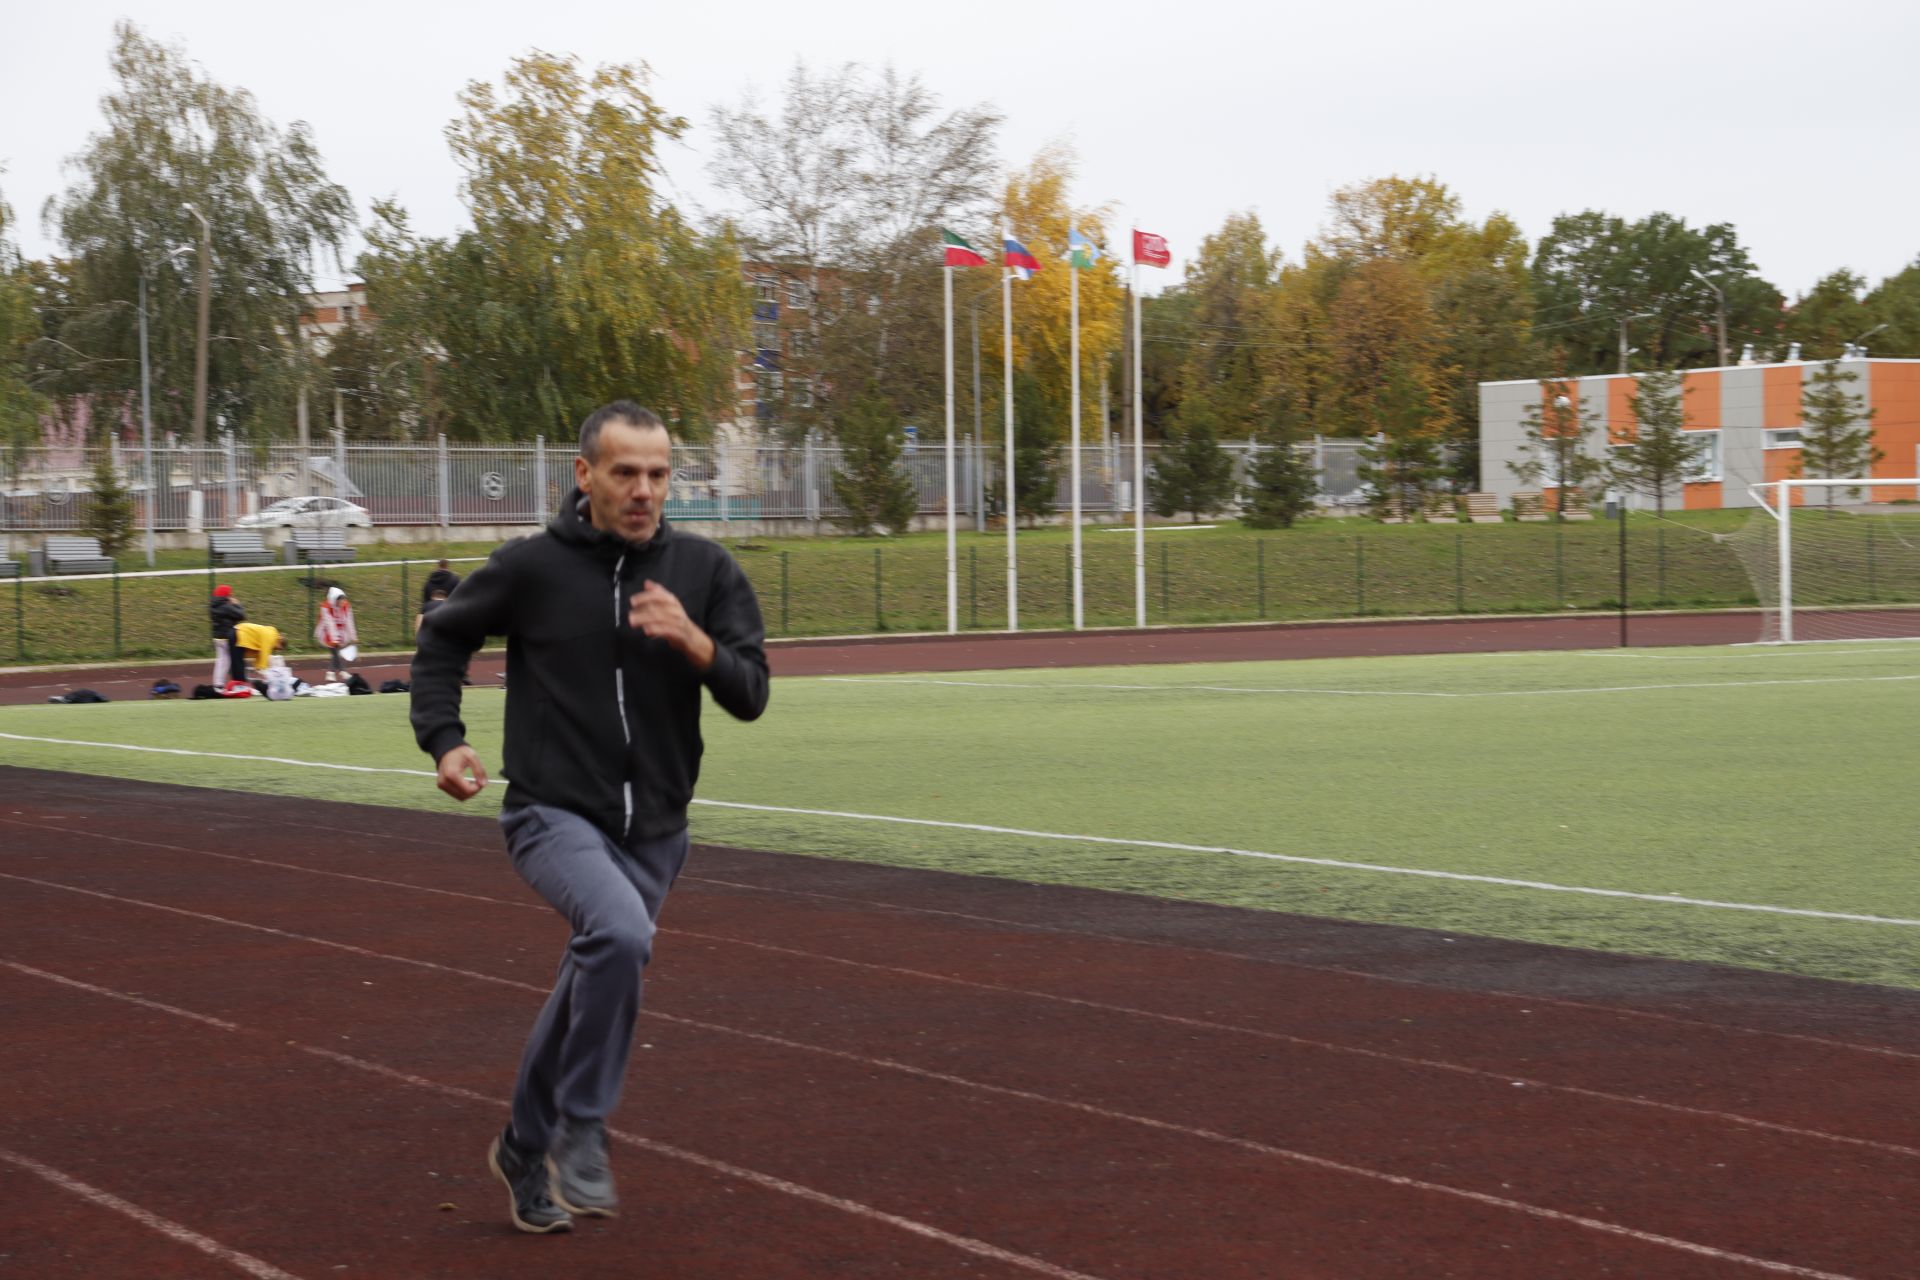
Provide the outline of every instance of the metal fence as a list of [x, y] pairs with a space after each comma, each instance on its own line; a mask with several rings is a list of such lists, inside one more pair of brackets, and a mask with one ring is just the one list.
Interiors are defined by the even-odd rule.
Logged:
[[[364, 509], [372, 525], [513, 525], [545, 523], [572, 485], [572, 442], [550, 448], [545, 441], [487, 446], [405, 443], [350, 443], [337, 436], [323, 446], [221, 444], [204, 448], [156, 446], [151, 455], [115, 443], [106, 448], [115, 473], [134, 503], [134, 526], [158, 531], [224, 529], [283, 500], [313, 496], [342, 499]], [[811, 441], [796, 446], [676, 445], [667, 517], [685, 523], [748, 521], [830, 521], [847, 513], [833, 482], [844, 461], [839, 446]], [[99, 448], [37, 448], [0, 455], [0, 531], [60, 532], [88, 528]], [[1081, 449], [1081, 506], [1089, 518], [1124, 516], [1134, 508], [1132, 446], [1113, 439]], [[955, 511], [983, 526], [1006, 466], [998, 444], [978, 445], [970, 436], [955, 443]], [[1292, 446], [1315, 466], [1321, 505], [1336, 509], [1360, 503], [1360, 440], [1320, 439]], [[900, 465], [917, 490], [917, 514], [938, 516], [946, 512], [946, 453], [940, 444], [923, 444], [904, 453]], [[1055, 511], [1071, 510], [1070, 462], [1064, 449], [1054, 452]], [[1234, 458], [1236, 481], [1243, 482], [1260, 447], [1248, 442], [1222, 446]], [[1144, 470], [1151, 477], [1158, 445], [1145, 447]]]

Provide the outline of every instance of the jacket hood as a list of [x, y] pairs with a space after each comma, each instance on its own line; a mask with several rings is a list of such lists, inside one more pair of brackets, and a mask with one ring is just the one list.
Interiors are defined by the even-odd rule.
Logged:
[[559, 541], [615, 552], [623, 552], [641, 547], [656, 548], [675, 535], [666, 517], [661, 516], [654, 536], [643, 544], [632, 543], [591, 523], [586, 494], [576, 486], [570, 490], [549, 526], [549, 532]]
[[336, 587], [331, 587], [327, 593], [326, 600], [329, 605], [337, 605], [346, 595], [343, 589]]

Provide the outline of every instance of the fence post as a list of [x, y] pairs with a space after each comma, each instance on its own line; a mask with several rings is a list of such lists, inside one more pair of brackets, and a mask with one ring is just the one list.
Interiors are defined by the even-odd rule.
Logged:
[[17, 660], [24, 661], [27, 657], [24, 640], [24, 620], [23, 577], [15, 576], [16, 647]]
[[120, 577], [116, 560], [112, 572], [114, 628], [113, 633], [113, 655], [116, 660], [122, 657]]
[[1464, 613], [1463, 565], [1464, 553], [1464, 533], [1456, 530], [1455, 578], [1456, 576], [1455, 607], [1457, 613]]
[[1362, 536], [1355, 535], [1355, 546], [1356, 616], [1364, 616], [1366, 611], [1365, 591], [1364, 541]]
[[438, 523], [444, 531], [450, 528], [450, 462], [446, 435], [442, 433], [437, 436], [437, 451], [436, 480], [438, 515]]
[[546, 460], [544, 444], [544, 435], [537, 435], [535, 441], [534, 471], [536, 524], [543, 528], [548, 524]]
[[1256, 538], [1256, 555], [1258, 618], [1265, 619], [1267, 615], [1266, 602], [1266, 590], [1264, 564], [1264, 538]]
[[1867, 583], [1869, 602], [1877, 599], [1874, 527], [1869, 521], [1866, 526], [1866, 545]]
[[349, 485], [346, 467], [346, 447], [344, 431], [337, 427], [332, 433], [334, 446], [334, 461], [336, 470], [335, 481], [336, 492], [334, 496], [343, 499], [347, 497], [344, 491]]
[[1170, 543], [1164, 540], [1161, 544], [1161, 573], [1163, 621], [1171, 623], [1170, 608], [1169, 575], [1168, 564]]
[[1666, 574], [1667, 569], [1664, 545], [1664, 525], [1656, 525], [1657, 558], [1657, 594], [1656, 603], [1665, 604], [1667, 597]]
[[1073, 605], [1073, 579], [1072, 548], [1069, 544], [1063, 547], [1064, 587], [1064, 599], [1068, 626], [1072, 625], [1074, 612]]
[[1556, 609], [1565, 609], [1563, 536], [1564, 521], [1556, 511], [1555, 530], [1555, 563]]
[[781, 627], [783, 635], [790, 634], [789, 593], [789, 552], [782, 550], [780, 554], [781, 578]]
[[223, 434], [223, 444], [225, 475], [225, 495], [223, 515], [223, 524], [230, 529], [234, 527], [239, 514], [238, 478], [234, 434], [230, 431]]
[[969, 548], [969, 627], [978, 628], [977, 574], [977, 546]]
[[882, 562], [882, 548], [876, 547], [874, 551], [874, 582], [875, 622], [877, 632], [886, 630], [883, 611]]
[[717, 500], [719, 522], [721, 526], [721, 536], [725, 535], [725, 527], [728, 520], [728, 509], [726, 487], [726, 472], [727, 448], [723, 440], [716, 434], [713, 449], [713, 461], [714, 487]]
[[400, 611], [402, 644], [406, 643], [408, 627], [408, 602], [410, 593], [409, 589], [408, 574], [409, 562], [403, 557], [400, 566]]

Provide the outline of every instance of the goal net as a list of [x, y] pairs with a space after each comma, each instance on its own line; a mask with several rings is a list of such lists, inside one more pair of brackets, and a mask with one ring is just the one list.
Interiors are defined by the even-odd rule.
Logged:
[[1920, 638], [1920, 479], [1849, 478], [1788, 480], [1752, 486], [1749, 491], [1761, 504], [1761, 511], [1728, 541], [1751, 578], [1764, 612], [1762, 642], [1788, 642]]

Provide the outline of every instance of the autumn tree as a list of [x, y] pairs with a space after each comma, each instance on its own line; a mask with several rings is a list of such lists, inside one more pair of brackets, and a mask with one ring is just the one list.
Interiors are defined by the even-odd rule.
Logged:
[[1785, 326], [1785, 339], [1801, 343], [1803, 358], [1827, 360], [1839, 358], [1847, 347], [1875, 326], [1875, 312], [1861, 298], [1867, 284], [1862, 276], [1843, 268], [1830, 273], [1821, 279], [1789, 308]]
[[190, 203], [211, 223], [211, 308], [208, 365], [208, 422], [254, 436], [285, 432], [292, 423], [292, 401], [318, 375], [296, 325], [315, 265], [338, 255], [352, 221], [348, 194], [327, 178], [312, 132], [301, 122], [282, 128], [265, 119], [251, 93], [214, 83], [179, 48], [161, 43], [125, 20], [116, 24], [111, 63], [115, 86], [101, 102], [106, 124], [71, 161], [74, 183], [44, 209], [68, 257], [66, 311], [40, 364], [40, 382], [49, 393], [128, 392], [137, 385], [139, 361], [135, 307], [141, 271], [147, 271], [154, 427], [185, 432], [192, 417], [197, 310], [196, 255], [169, 257], [172, 247], [201, 243], [200, 224], [183, 206]]
[[1529, 446], [1525, 457], [1519, 462], [1508, 461], [1509, 470], [1525, 485], [1556, 489], [1559, 495], [1554, 505], [1556, 519], [1564, 507], [1566, 493], [1582, 491], [1604, 473], [1604, 463], [1587, 451], [1589, 441], [1600, 425], [1597, 417], [1575, 405], [1570, 384], [1562, 380], [1543, 379], [1540, 383], [1542, 394], [1539, 402], [1529, 406], [1522, 419], [1522, 429]]
[[42, 335], [39, 317], [35, 309], [33, 284], [8, 234], [13, 212], [4, 200], [0, 200], [0, 461], [16, 466], [19, 452], [35, 440], [42, 400], [29, 381], [31, 349]]
[[[1862, 397], [1848, 389], [1859, 375], [1840, 369], [1837, 361], [1828, 360], [1814, 370], [1801, 396], [1801, 448], [1794, 467], [1795, 475], [1810, 478], [1846, 478], [1866, 475], [1886, 455], [1873, 444], [1872, 420], [1876, 411], [1865, 405]], [[1825, 490], [1828, 509], [1834, 506], [1840, 490], [1828, 485]]]
[[1870, 333], [1873, 326], [1858, 336], [1871, 337], [1870, 350], [1882, 351], [1897, 358], [1920, 358], [1920, 257], [1913, 262], [1899, 272], [1882, 280], [1864, 299], [1874, 326], [1881, 326], [1878, 333]]
[[681, 438], [704, 439], [718, 420], [733, 416], [738, 352], [746, 343], [748, 299], [735, 246], [724, 233], [700, 233], [661, 192], [660, 148], [683, 135], [688, 124], [655, 102], [642, 64], [605, 65], [585, 73], [573, 58], [534, 52], [512, 62], [501, 84], [471, 82], [459, 97], [463, 113], [446, 128], [473, 228], [447, 241], [418, 238], [397, 205], [379, 204], [360, 268], [384, 330], [391, 369], [355, 373], [360, 380], [400, 379], [411, 388], [409, 413], [465, 438], [521, 438], [537, 432], [567, 437], [594, 406], [640, 390]]

